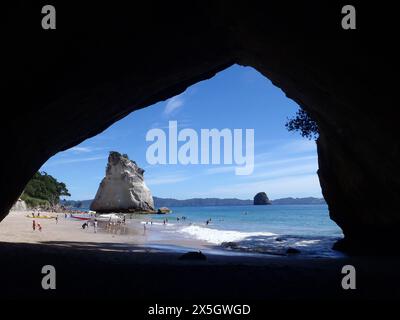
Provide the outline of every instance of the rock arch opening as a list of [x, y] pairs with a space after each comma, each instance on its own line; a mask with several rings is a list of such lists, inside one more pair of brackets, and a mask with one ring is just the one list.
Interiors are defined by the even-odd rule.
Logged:
[[[140, 223], [155, 223], [147, 226], [148, 245], [153, 245], [161, 232], [167, 243], [188, 238], [207, 242], [237, 251], [241, 250], [261, 253], [284, 254], [289, 248], [319, 254], [328, 254], [334, 242], [342, 233], [328, 218], [328, 210], [323, 200], [317, 174], [318, 164], [315, 140], [306, 139], [287, 130], [284, 123], [300, 109], [298, 105], [289, 99], [267, 79], [253, 68], [234, 65], [218, 73], [214, 77], [191, 86], [178, 95], [132, 113], [114, 124], [100, 134], [49, 159], [40, 169], [66, 183], [72, 200], [62, 201], [62, 206], [75, 210], [93, 210], [100, 214], [123, 213], [129, 221], [124, 228], [104, 226], [100, 229], [117, 234], [137, 230]], [[253, 206], [253, 197], [266, 191], [273, 204], [272, 208]], [[150, 211], [166, 207], [172, 209], [173, 213], [169, 215], [135, 215], [134, 211]], [[157, 160], [154, 164], [149, 155], [157, 143]], [[216, 139], [208, 135], [203, 140], [203, 132], [216, 131]], [[158, 134], [157, 139], [147, 139], [154, 131]], [[178, 239], [171, 239], [167, 237], [173, 230]], [[240, 154], [244, 161], [237, 163], [235, 154]], [[252, 139], [248, 140], [247, 129], [252, 131]], [[251, 168], [250, 170], [239, 171], [236, 169]], [[145, 169], [144, 182], [141, 168]], [[106, 176], [103, 169], [107, 163]], [[157, 229], [163, 222], [165, 227]], [[183, 140], [179, 138], [185, 132]], [[207, 158], [203, 161], [205, 151]]]

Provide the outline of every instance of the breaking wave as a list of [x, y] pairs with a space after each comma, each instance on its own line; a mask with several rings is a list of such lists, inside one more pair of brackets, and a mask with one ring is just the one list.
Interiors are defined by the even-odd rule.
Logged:
[[276, 236], [276, 234], [269, 232], [245, 232], [226, 230], [221, 230], [204, 227], [199, 226], [195, 225], [191, 225], [178, 230], [178, 232], [191, 236], [199, 240], [206, 241], [213, 244], [219, 245], [225, 242], [239, 241], [249, 237], [261, 236], [268, 237]]
[[181, 234], [219, 246], [224, 249], [239, 252], [243, 252], [260, 254], [281, 255], [288, 255], [288, 249], [294, 250], [299, 255], [304, 256], [304, 255], [316, 257], [337, 257], [342, 255], [331, 248], [338, 237], [324, 236], [310, 236], [288, 235], [280, 235], [270, 232], [245, 232], [229, 230], [222, 230], [195, 225], [191, 225], [177, 230]]

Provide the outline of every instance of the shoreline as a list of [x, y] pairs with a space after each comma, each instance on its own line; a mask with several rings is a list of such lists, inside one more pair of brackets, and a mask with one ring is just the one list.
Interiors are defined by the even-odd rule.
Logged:
[[[255, 233], [244, 233], [246, 237], [242, 238], [243, 233], [235, 231], [215, 229], [207, 225], [203, 226], [193, 223], [166, 216], [171, 220], [164, 224], [162, 220], [146, 215], [134, 215], [123, 224], [108, 225], [108, 221], [99, 220], [96, 232], [93, 224], [83, 230], [84, 221], [71, 218], [67, 212], [42, 212], [40, 218], [32, 217], [31, 211], [12, 211], [0, 224], [0, 242], [9, 243], [28, 243], [37, 244], [61, 242], [116, 243], [122, 243], [135, 247], [139, 246], [172, 252], [202, 251], [208, 254], [231, 256], [235, 255], [273, 257], [288, 257], [295, 258], [301, 257], [325, 258], [337, 259], [346, 256], [341, 253], [333, 251], [331, 247], [336, 238], [331, 237], [325, 239], [321, 237], [316, 240], [309, 237], [277, 235], [269, 232]], [[33, 220], [41, 224], [42, 230], [32, 231]], [[300, 246], [290, 253], [286, 250]], [[219, 238], [221, 242], [215, 241], [215, 237]], [[58, 222], [54, 219], [58, 216]]]
[[[247, 233], [248, 238], [230, 240], [232, 236], [237, 237], [242, 235], [236, 231], [213, 229], [212, 227], [183, 222], [177, 222], [172, 216], [169, 223], [163, 224], [162, 220], [146, 215], [135, 215], [126, 220], [126, 224], [116, 224], [110, 227], [105, 220], [99, 220], [96, 232], [92, 224], [85, 229], [81, 228], [85, 221], [77, 220], [69, 217], [65, 218], [66, 213], [43, 213], [40, 218], [30, 216], [32, 211], [12, 211], [0, 224], [0, 242], [9, 243], [28, 243], [37, 244], [61, 242], [116, 243], [122, 243], [135, 247], [143, 247], [172, 252], [202, 251], [208, 254], [231, 256], [235, 255], [273, 257], [287, 257], [296, 258], [300, 256], [309, 256], [315, 258], [337, 258], [344, 257], [342, 253], [334, 252], [330, 246], [333, 238], [328, 238], [328, 242], [320, 240], [312, 240], [308, 238], [284, 236], [266, 232], [261, 233]], [[288, 253], [287, 249], [303, 243], [312, 243], [316, 241], [320, 246], [301, 247], [293, 253]], [[228, 234], [228, 240], [219, 243], [208, 238], [210, 234], [214, 236]], [[33, 220], [42, 225], [42, 231], [32, 231]], [[254, 241], [261, 246], [249, 246], [249, 242]], [[190, 232], [194, 229], [197, 233], [200, 228], [201, 234]], [[58, 215], [58, 224], [54, 218]], [[44, 216], [48, 216], [47, 220]]]

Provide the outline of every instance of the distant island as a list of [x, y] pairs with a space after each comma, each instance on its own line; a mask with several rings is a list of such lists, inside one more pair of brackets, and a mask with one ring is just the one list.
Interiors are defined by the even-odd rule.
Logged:
[[266, 193], [264, 192], [259, 192], [254, 196], [253, 203], [255, 205], [271, 205], [272, 203], [269, 199]]
[[[227, 198], [223, 199], [219, 198], [194, 198], [182, 200], [170, 198], [165, 198], [153, 197], [155, 207], [185, 207], [214, 206], [238, 206], [253, 205], [253, 200], [245, 200], [234, 198]], [[302, 198], [297, 198], [289, 197], [287, 198], [283, 198], [272, 200], [271, 199], [271, 203], [277, 205], [312, 205], [327, 204], [323, 198], [308, 197]], [[61, 200], [60, 204], [66, 207], [72, 207], [84, 209], [88, 209], [93, 200]]]

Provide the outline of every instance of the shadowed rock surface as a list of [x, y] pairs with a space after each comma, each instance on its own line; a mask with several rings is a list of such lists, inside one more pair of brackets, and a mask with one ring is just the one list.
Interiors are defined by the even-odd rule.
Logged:
[[205, 256], [200, 250], [199, 252], [191, 251], [192, 252], [188, 252], [179, 257], [179, 260], [207, 260], [206, 254]]
[[126, 157], [117, 152], [110, 152], [105, 177], [100, 184], [94, 200], [91, 204], [90, 209], [100, 213], [119, 212], [152, 211], [154, 210], [153, 198], [149, 189], [144, 182], [144, 170], [137, 166], [135, 162], [130, 160]]
[[[99, 133], [131, 112], [183, 92], [188, 86], [211, 77], [234, 63], [254, 67], [305, 109], [317, 122], [320, 133], [317, 143], [319, 162], [318, 173], [323, 194], [328, 204], [331, 218], [344, 230], [344, 247], [378, 248], [391, 245], [398, 249], [400, 222], [400, 150], [396, 112], [398, 96], [397, 81], [392, 80], [391, 73], [398, 68], [398, 50], [395, 45], [397, 16], [389, 4], [382, 6], [383, 14], [377, 14], [375, 3], [357, 3], [357, 30], [343, 30], [341, 24], [343, 3], [265, 1], [249, 2], [213, 1], [191, 1], [189, 6], [177, 2], [141, 1], [130, 8], [125, 5], [112, 3], [116, 10], [110, 10], [110, 4], [79, 4], [79, 10], [70, 2], [56, 2], [57, 30], [42, 30], [40, 22], [41, 7], [46, 3], [24, 1], [4, 4], [5, 31], [2, 40], [4, 51], [2, 76], [6, 83], [3, 89], [3, 105], [0, 120], [1, 149], [12, 155], [14, 170], [4, 170], [0, 182], [0, 219], [6, 215], [31, 177], [48, 158]], [[1, 168], [9, 168], [9, 157], [1, 156]], [[15, 24], [16, 11], [19, 19]]]
[[266, 193], [264, 192], [259, 192], [254, 196], [253, 203], [255, 205], [270, 205], [271, 203], [271, 202], [268, 197]]
[[[18, 243], [14, 244], [0, 242], [0, 253], [4, 275], [0, 289], [0, 297], [2, 301], [9, 299], [39, 301], [63, 300], [64, 306], [71, 299], [76, 305], [77, 297], [82, 301], [126, 301], [132, 305], [132, 301], [148, 300], [151, 304], [174, 300], [179, 303], [202, 300], [219, 302], [222, 298], [226, 300], [233, 299], [238, 301], [259, 300], [265, 306], [267, 300], [284, 301], [283, 308], [296, 302], [303, 305], [308, 300], [315, 306], [315, 300], [326, 300], [329, 304], [338, 300], [343, 301], [363, 299], [400, 299], [400, 259], [391, 257], [375, 258], [356, 257], [339, 259], [316, 259], [312, 260], [294, 255], [287, 257], [273, 257], [222, 255], [212, 254], [207, 256], [206, 260], [182, 260], [179, 252], [158, 251], [150, 248], [137, 247], [124, 243], [105, 243], [52, 241], [39, 244]], [[43, 290], [41, 283], [43, 276], [41, 270], [44, 264], [54, 265], [57, 271], [57, 290]], [[355, 266], [357, 273], [357, 290], [343, 290], [340, 284], [343, 278], [342, 267], [348, 264]], [[308, 317], [312, 306], [306, 304]]]

